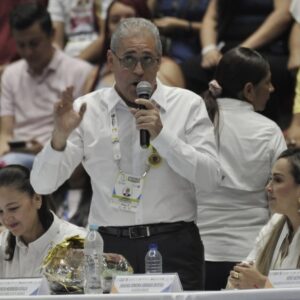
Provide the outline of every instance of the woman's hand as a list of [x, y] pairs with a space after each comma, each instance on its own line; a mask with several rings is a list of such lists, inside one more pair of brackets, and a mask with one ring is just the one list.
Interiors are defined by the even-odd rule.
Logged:
[[219, 62], [222, 56], [222, 54], [218, 49], [214, 49], [208, 52], [204, 55], [202, 55], [202, 59], [201, 66], [206, 69], [215, 67]]
[[264, 288], [267, 280], [267, 277], [262, 274], [256, 269], [255, 265], [247, 263], [242, 263], [237, 265], [236, 265], [232, 271], [231, 270], [230, 274], [228, 281], [230, 288], [243, 289]]

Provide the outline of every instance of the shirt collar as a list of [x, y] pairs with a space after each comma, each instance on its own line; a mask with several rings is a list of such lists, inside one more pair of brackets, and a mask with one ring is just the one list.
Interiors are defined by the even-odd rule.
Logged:
[[[162, 110], [166, 110], [166, 100], [164, 92], [164, 86], [160, 81], [159, 79], [156, 79], [157, 83], [157, 86], [154, 92], [151, 97], [152, 100], [154, 100], [158, 107], [164, 109]], [[104, 101], [106, 102], [108, 109], [109, 112], [119, 103], [124, 106], [127, 107], [127, 106], [120, 96], [116, 90], [115, 85], [110, 89], [109, 94], [109, 95]]]
[[62, 51], [58, 49], [55, 49], [53, 55], [53, 56], [50, 62], [46, 68], [47, 69], [53, 71], [55, 71], [59, 66], [61, 62], [63, 55], [64, 55]]
[[157, 81], [157, 87], [153, 94], [151, 98], [153, 99], [158, 106], [164, 110], [166, 110], [166, 106], [167, 100], [166, 101], [164, 86], [158, 78]]
[[254, 111], [254, 109], [253, 105], [245, 101], [239, 100], [240, 99], [228, 98], [218, 98], [217, 101], [220, 108], [225, 109], [237, 109], [237, 108], [241, 110], [249, 110]]

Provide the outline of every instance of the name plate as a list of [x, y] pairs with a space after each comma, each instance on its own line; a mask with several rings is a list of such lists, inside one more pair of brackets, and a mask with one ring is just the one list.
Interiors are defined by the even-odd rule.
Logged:
[[273, 287], [278, 288], [289, 288], [300, 287], [300, 272], [299, 268], [294, 270], [271, 270], [268, 277]]
[[14, 278], [10, 279], [0, 279], [0, 296], [19, 296], [40, 295], [49, 295], [50, 293], [49, 289], [48, 284], [45, 278]]
[[111, 293], [153, 293], [176, 292], [182, 292], [182, 286], [179, 278], [177, 273], [172, 274], [145, 274], [123, 275], [117, 275], [114, 280], [111, 290]]

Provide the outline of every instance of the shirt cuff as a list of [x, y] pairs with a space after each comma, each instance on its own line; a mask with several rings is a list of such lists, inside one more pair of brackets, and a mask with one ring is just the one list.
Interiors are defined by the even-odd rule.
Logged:
[[[44, 155], [46, 155], [47, 158], [49, 163], [53, 162], [51, 161], [57, 162], [63, 156], [65, 149], [64, 151], [58, 151], [52, 148], [51, 143], [51, 141], [48, 141], [45, 145], [43, 149]], [[66, 149], [68, 147], [68, 143], [65, 148]]]

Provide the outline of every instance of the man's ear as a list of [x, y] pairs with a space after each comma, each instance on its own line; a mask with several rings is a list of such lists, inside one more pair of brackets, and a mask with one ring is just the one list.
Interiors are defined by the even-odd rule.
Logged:
[[158, 63], [158, 67], [160, 67], [162, 60], [162, 56], [160, 56], [159, 59]]
[[109, 69], [112, 70], [113, 66], [113, 54], [111, 50], [109, 49], [107, 52], [107, 64]]
[[[162, 59], [162, 58], [160, 55], [158, 62], [157, 66], [156, 67], [158, 73], [159, 70], [161, 65]], [[168, 68], [168, 67], [167, 66], [167, 68]]]

